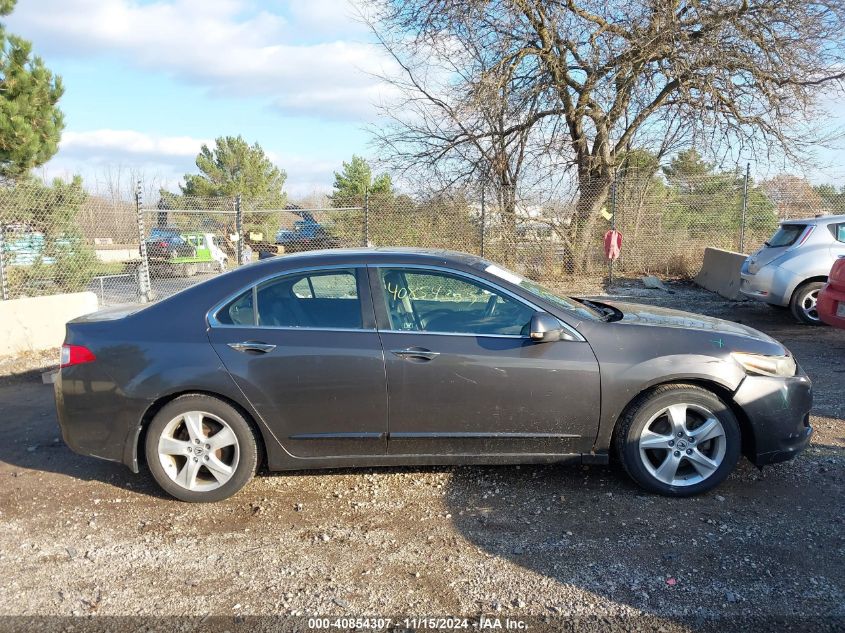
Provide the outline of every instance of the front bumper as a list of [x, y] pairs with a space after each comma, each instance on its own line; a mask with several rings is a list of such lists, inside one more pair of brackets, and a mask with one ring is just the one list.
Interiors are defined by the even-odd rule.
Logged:
[[809, 415], [812, 405], [812, 386], [808, 377], [799, 366], [798, 375], [788, 378], [749, 376], [745, 378], [734, 396], [734, 401], [742, 408], [751, 429], [751, 436], [745, 446], [746, 455], [755, 465], [760, 466], [793, 459], [809, 444], [813, 430], [809, 422]]

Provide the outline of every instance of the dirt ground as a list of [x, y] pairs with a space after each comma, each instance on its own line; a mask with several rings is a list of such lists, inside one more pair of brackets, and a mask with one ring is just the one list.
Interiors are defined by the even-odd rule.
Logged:
[[[520, 623], [530, 630], [596, 629], [695, 630], [772, 629], [776, 617], [784, 630], [842, 630], [845, 626], [845, 331], [796, 325], [787, 312], [751, 303], [731, 303], [685, 284], [669, 284], [672, 294], [622, 282], [612, 293], [630, 300], [683, 308], [750, 324], [786, 343], [815, 383], [814, 444], [795, 461], [758, 470], [745, 461], [715, 493], [680, 501], [642, 493], [618, 468], [541, 466], [519, 467], [373, 469], [261, 475], [231, 500], [212, 505], [187, 505], [162, 496], [148, 474], [135, 475], [123, 466], [75, 455], [60, 440], [50, 386], [42, 384], [38, 370], [0, 377], [0, 616], [221, 616], [191, 621], [198, 631], [216, 622], [228, 631], [260, 624], [248, 616], [429, 616], [470, 617], [469, 628], [478, 629], [479, 614]], [[24, 620], [0, 617], [0, 628], [22, 629], [36, 624], [77, 625], [69, 620]], [[0, 365], [6, 374], [52, 363], [52, 354]], [[402, 623], [402, 629], [431, 630], [430, 623]], [[296, 620], [300, 630], [313, 630], [306, 617]]]

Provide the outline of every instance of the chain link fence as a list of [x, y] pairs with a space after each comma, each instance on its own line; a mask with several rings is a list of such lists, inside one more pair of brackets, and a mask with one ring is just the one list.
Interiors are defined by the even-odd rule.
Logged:
[[576, 289], [582, 281], [608, 275], [608, 265], [603, 246], [603, 235], [613, 227], [622, 234], [621, 255], [612, 272], [626, 276], [653, 274], [687, 277], [697, 274], [706, 246], [748, 252], [758, 248], [784, 219], [842, 212], [844, 194], [788, 175], [757, 183], [743, 173], [676, 178], [626, 169], [611, 182], [595, 182], [552, 202], [508, 203], [488, 188], [484, 193], [423, 196], [384, 194], [335, 199], [320, 207], [277, 200], [250, 200], [240, 197], [194, 198], [163, 192], [154, 199], [142, 199], [140, 185], [134, 199], [126, 200], [87, 194], [80, 181], [61, 183], [26, 182], [0, 188], [0, 298], [7, 299], [90, 290], [98, 295], [101, 305], [158, 300], [221, 272], [263, 258], [316, 249], [370, 246], [404, 246], [448, 249], [483, 255], [537, 279]]

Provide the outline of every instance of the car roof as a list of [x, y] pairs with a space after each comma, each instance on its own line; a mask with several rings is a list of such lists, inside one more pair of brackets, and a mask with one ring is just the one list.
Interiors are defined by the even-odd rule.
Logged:
[[346, 263], [375, 263], [387, 261], [402, 263], [426, 263], [430, 264], [447, 261], [470, 266], [485, 260], [478, 256], [466, 253], [441, 249], [390, 247], [325, 249], [289, 254], [273, 257], [251, 264], [251, 266], [265, 265], [269, 267], [276, 267], [280, 262], [284, 262], [286, 267], [339, 264]]
[[845, 215], [839, 214], [841, 215], [823, 215], [807, 218], [782, 220], [781, 224], [827, 224], [832, 223], [845, 222]]

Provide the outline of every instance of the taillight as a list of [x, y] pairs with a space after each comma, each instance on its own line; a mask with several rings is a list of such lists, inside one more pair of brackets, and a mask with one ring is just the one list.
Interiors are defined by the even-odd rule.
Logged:
[[61, 349], [60, 366], [62, 368], [89, 362], [96, 360], [95, 355], [87, 348], [83, 346], [64, 344]]

